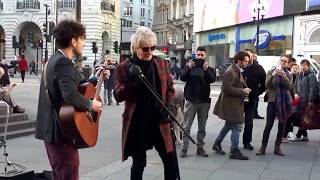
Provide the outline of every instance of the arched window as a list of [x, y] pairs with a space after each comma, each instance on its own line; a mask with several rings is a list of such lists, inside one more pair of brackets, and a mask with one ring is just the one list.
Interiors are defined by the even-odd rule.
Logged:
[[316, 29], [311, 35], [309, 41], [309, 43], [320, 43], [320, 28]]

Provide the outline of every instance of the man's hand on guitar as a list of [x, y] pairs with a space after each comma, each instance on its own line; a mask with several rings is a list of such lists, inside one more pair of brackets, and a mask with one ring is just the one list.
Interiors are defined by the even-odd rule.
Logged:
[[97, 99], [94, 98], [92, 103], [92, 107], [93, 111], [97, 112], [101, 112], [102, 110], [102, 102], [97, 100]]

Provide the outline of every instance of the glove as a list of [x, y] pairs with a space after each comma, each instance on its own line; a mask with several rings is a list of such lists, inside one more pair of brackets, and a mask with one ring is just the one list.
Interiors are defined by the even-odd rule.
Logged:
[[129, 76], [138, 76], [142, 74], [142, 70], [141, 69], [138, 65], [132, 65], [129, 69]]

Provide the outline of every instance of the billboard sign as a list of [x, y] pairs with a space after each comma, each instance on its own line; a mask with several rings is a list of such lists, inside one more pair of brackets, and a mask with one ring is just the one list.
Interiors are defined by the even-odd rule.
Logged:
[[[257, 0], [201, 0], [194, 4], [194, 19], [197, 21], [194, 21], [194, 32], [198, 32], [229, 26], [247, 22], [253, 21], [253, 10], [257, 3]], [[261, 3], [264, 4], [265, 14], [264, 19], [283, 15], [284, 4], [284, 0], [260, 0]]]

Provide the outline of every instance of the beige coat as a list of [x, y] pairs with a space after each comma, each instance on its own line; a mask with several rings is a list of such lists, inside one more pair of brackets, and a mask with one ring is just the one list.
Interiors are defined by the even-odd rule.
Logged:
[[240, 124], [244, 123], [244, 94], [242, 90], [242, 89], [247, 87], [247, 86], [243, 78], [239, 68], [235, 65], [237, 64], [231, 64], [225, 72], [221, 89], [221, 92], [217, 101], [215, 105], [213, 113], [219, 117], [227, 122], [234, 124]]

